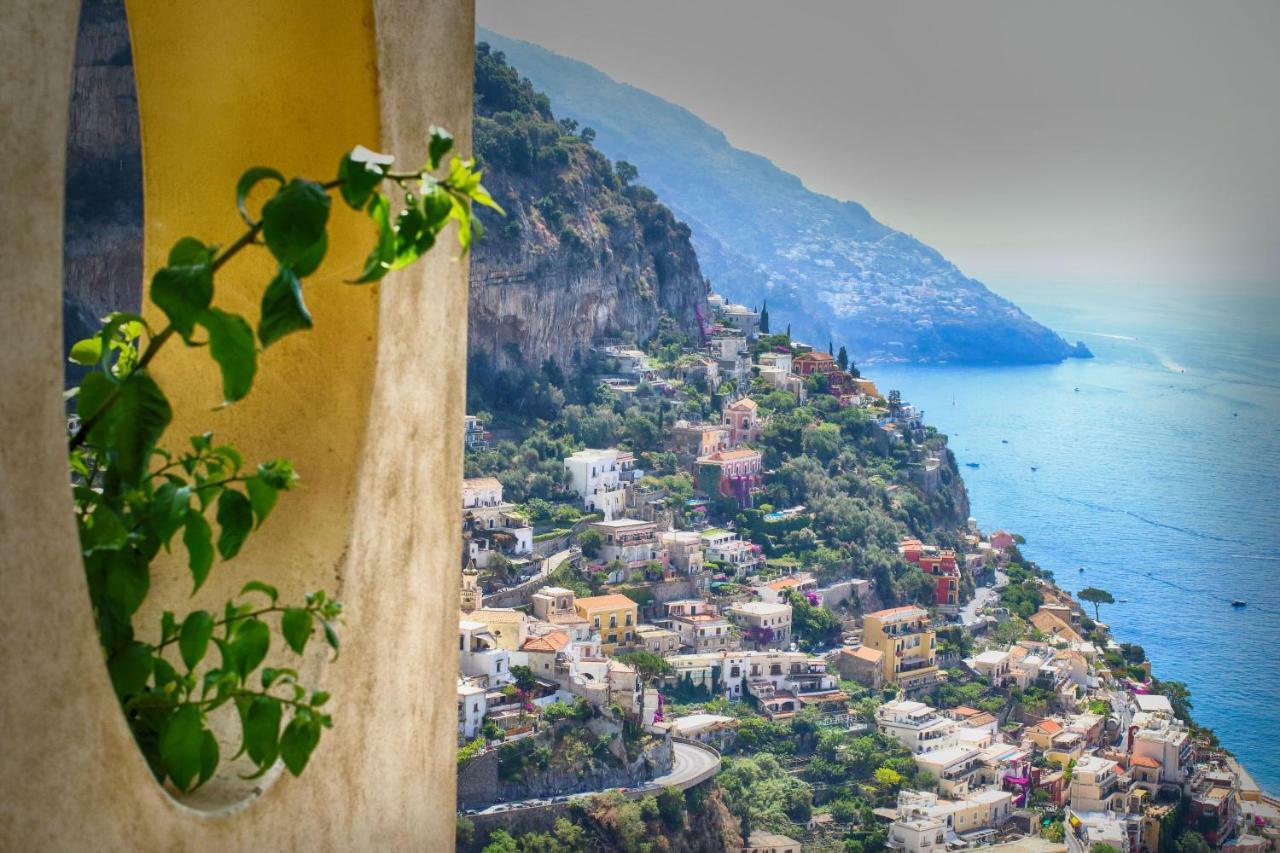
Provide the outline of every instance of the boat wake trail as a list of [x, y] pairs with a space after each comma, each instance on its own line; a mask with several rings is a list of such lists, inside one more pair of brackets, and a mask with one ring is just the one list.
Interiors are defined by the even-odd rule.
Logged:
[[[1141, 579], [1144, 584], [1157, 584], [1172, 588], [1189, 594], [1228, 604], [1232, 603], [1233, 599], [1221, 595], [1211, 589], [1190, 587], [1153, 573], [1144, 572], [1124, 566], [1111, 565], [1106, 568], [1107, 573], [1116, 573], [1130, 575]], [[1249, 604], [1249, 610], [1272, 615], [1280, 615], [1280, 609], [1274, 608], [1265, 605]]]
[[1175, 532], [1198, 539], [1230, 544], [1232, 540], [1202, 531], [1170, 524], [1154, 519], [1131, 510], [1106, 505], [1084, 499], [1058, 494], [1041, 492], [1065, 503], [1082, 506], [1093, 510], [1115, 514], [1123, 514], [1150, 526]]

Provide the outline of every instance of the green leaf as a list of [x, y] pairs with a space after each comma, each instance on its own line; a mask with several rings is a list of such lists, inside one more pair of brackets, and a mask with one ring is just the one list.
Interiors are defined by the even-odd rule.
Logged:
[[278, 597], [278, 591], [276, 587], [260, 581], [250, 581], [243, 586], [239, 594], [243, 596], [251, 592], [259, 592], [268, 596], [273, 605]]
[[317, 690], [312, 693], [310, 704], [314, 707], [321, 707], [329, 700], [330, 696], [329, 692]]
[[247, 493], [256, 519], [256, 527], [260, 527], [275, 506], [278, 496], [278, 492], [276, 488], [268, 484], [259, 475], [246, 480], [245, 484]]
[[366, 259], [361, 276], [351, 283], [366, 283], [380, 280], [390, 269], [391, 263], [395, 260], [396, 248], [396, 234], [391, 225], [389, 200], [380, 193], [374, 193], [366, 209], [369, 216], [379, 228], [377, 243]]
[[[192, 237], [185, 237], [178, 240], [171, 248], [167, 261], [168, 266], [196, 266], [211, 263], [215, 254], [215, 247], [207, 246], [197, 239]], [[113, 320], [118, 319], [140, 321], [141, 317], [135, 314], [120, 313], [111, 315]]]
[[209, 642], [214, 630], [214, 619], [207, 611], [197, 610], [188, 615], [183, 623], [179, 637], [179, 649], [183, 661], [190, 672], [206, 655]]
[[212, 251], [192, 238], [183, 238], [171, 251], [169, 265], [157, 271], [152, 280], [149, 297], [165, 314], [178, 332], [189, 342], [200, 314], [209, 307], [213, 292]]
[[291, 265], [295, 274], [299, 279], [307, 277], [316, 271], [322, 262], [327, 252], [328, 244], [327, 232], [321, 234], [320, 239], [306, 252]]
[[113, 654], [108, 661], [108, 670], [115, 691], [120, 698], [136, 695], [143, 691], [152, 673], [154, 660], [151, 647], [143, 642], [132, 642]]
[[285, 729], [280, 741], [280, 753], [288, 770], [295, 776], [300, 776], [320, 739], [320, 726], [312, 720], [310, 713], [298, 712]]
[[270, 642], [270, 634], [267, 624], [256, 618], [251, 618], [243, 621], [238, 625], [229, 645], [233, 666], [242, 679], [258, 667], [267, 654]]
[[290, 608], [283, 613], [281, 625], [282, 632], [288, 645], [298, 654], [302, 654], [312, 631], [313, 623], [313, 617], [310, 611], [300, 608]]
[[303, 300], [300, 281], [295, 273], [287, 267], [281, 267], [264, 292], [261, 307], [261, 317], [258, 329], [258, 337], [265, 348], [289, 333], [313, 327], [313, 320]]
[[289, 668], [278, 668], [264, 667], [261, 674], [261, 682], [264, 690], [270, 689], [274, 685], [283, 678], [287, 678], [295, 682], [298, 676], [296, 670]]
[[149, 569], [147, 564], [137, 555], [129, 551], [118, 551], [109, 555], [110, 560], [106, 568], [105, 596], [116, 609], [118, 615], [127, 617], [135, 613], [145, 599], [149, 588]]
[[136, 484], [142, 479], [154, 447], [171, 420], [172, 411], [166, 398], [146, 371], [134, 371], [119, 384], [118, 396], [105, 417], [107, 430], [106, 443], [113, 458], [115, 471], [126, 484]]
[[263, 207], [263, 235], [269, 249], [281, 264], [291, 267], [311, 251], [324, 234], [329, 214], [331, 200], [324, 189], [317, 183], [299, 178], [294, 178], [278, 190], [274, 196]]
[[335, 629], [329, 621], [323, 621], [323, 629], [327, 642], [335, 653], [334, 659], [336, 660], [339, 650], [339, 639]]
[[428, 165], [431, 170], [437, 169], [443, 157], [452, 149], [454, 142], [452, 135], [445, 129], [435, 126], [431, 126], [428, 154]]
[[205, 749], [204, 730], [200, 712], [195, 705], [186, 704], [179, 707], [165, 722], [159, 743], [159, 754], [167, 774], [179, 790], [186, 791], [200, 773], [205, 762], [203, 754]]
[[217, 768], [220, 759], [218, 741], [211, 731], [205, 730], [202, 735], [201, 742], [201, 767], [197, 786], [202, 785], [212, 777]]
[[96, 364], [101, 358], [103, 350], [102, 338], [95, 336], [90, 338], [83, 339], [72, 345], [69, 355], [69, 360], [74, 363], [89, 366]]
[[245, 539], [253, 526], [254, 518], [251, 503], [242, 493], [229, 489], [223, 491], [218, 500], [216, 517], [220, 528], [220, 533], [217, 546], [222, 559], [229, 560], [239, 551]]
[[229, 403], [243, 398], [251, 389], [256, 370], [256, 353], [253, 331], [243, 317], [215, 308], [209, 308], [201, 314], [199, 322], [208, 330], [210, 353], [221, 369], [224, 400]]
[[[116, 392], [118, 384], [111, 376], [101, 372], [90, 372], [83, 378], [77, 400], [77, 413], [82, 421], [86, 421], [105, 406]], [[109, 431], [109, 425], [104, 417], [94, 425], [87, 438], [90, 443], [99, 447], [103, 447]]]
[[286, 182], [283, 175], [275, 169], [268, 167], [255, 167], [247, 170], [243, 173], [236, 186], [236, 204], [242, 218], [248, 225], [253, 226], [257, 224], [247, 211], [247, 198], [256, 184], [264, 180], [274, 180], [282, 185]]
[[426, 223], [433, 233], [438, 233], [446, 223], [453, 208], [453, 198], [445, 189], [438, 184], [424, 187], [421, 204]]
[[81, 537], [81, 546], [83, 554], [89, 554], [98, 550], [117, 550], [125, 544], [128, 538], [129, 532], [117, 514], [108, 507], [99, 505], [86, 517]]
[[296, 482], [297, 476], [289, 460], [282, 458], [259, 464], [258, 475], [265, 484], [277, 490], [287, 490]]
[[279, 751], [279, 741], [282, 706], [278, 699], [265, 696], [258, 696], [251, 702], [243, 724], [243, 733], [246, 749], [251, 760], [260, 767], [268, 766], [276, 761]]
[[396, 227], [395, 256], [391, 264], [391, 269], [401, 269], [414, 263], [424, 252], [429, 250], [434, 242], [434, 235], [428, 226], [424, 211], [417, 205], [403, 209], [396, 218]]
[[177, 636], [178, 630], [174, 615], [172, 611], [164, 611], [161, 620], [161, 643], [166, 642]]
[[167, 481], [156, 490], [152, 499], [151, 510], [152, 523], [157, 536], [167, 551], [173, 536], [186, 521], [186, 515], [190, 506], [191, 490], [190, 486], [172, 481]]
[[156, 689], [162, 691], [166, 685], [178, 680], [177, 674], [174, 668], [162, 657], [153, 657], [154, 669], [154, 684]]
[[201, 512], [193, 509], [187, 511], [183, 541], [189, 553], [189, 567], [194, 581], [193, 594], [201, 587], [208, 575], [213, 563], [212, 531], [210, 525]]
[[385, 175], [386, 169], [394, 159], [388, 155], [381, 155], [371, 151], [363, 146], [358, 146], [342, 158], [339, 165], [338, 176], [343, 182], [339, 191], [343, 199], [354, 211], [362, 209]]

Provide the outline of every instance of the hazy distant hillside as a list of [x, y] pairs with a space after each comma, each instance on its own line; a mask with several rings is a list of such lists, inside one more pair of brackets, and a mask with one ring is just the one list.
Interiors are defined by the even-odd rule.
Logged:
[[806, 189], [799, 180], [762, 157], [731, 147], [722, 133], [684, 109], [641, 90], [617, 82], [588, 65], [556, 55], [540, 47], [482, 30], [477, 36], [506, 54], [507, 61], [549, 96], [560, 113], [596, 130], [595, 145], [610, 158], [629, 161], [639, 167], [641, 179], [690, 226], [701, 267], [717, 291], [734, 300], [757, 306], [767, 298], [775, 327], [790, 322], [796, 335], [821, 345], [830, 337], [844, 343], [859, 360], [999, 362], [1046, 362], [1085, 353], [961, 272], [934, 249], [875, 220], [861, 204], [840, 201]]

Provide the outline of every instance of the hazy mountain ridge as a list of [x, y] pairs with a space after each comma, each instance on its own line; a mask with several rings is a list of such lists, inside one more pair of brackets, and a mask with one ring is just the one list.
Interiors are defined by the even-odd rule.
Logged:
[[478, 34], [555, 103], [558, 111], [596, 129], [595, 145], [609, 157], [635, 163], [641, 178], [691, 229], [700, 264], [717, 291], [734, 300], [757, 306], [767, 298], [775, 326], [791, 323], [795, 334], [820, 345], [829, 337], [846, 344], [860, 361], [1051, 362], [1088, 352], [1071, 344], [977, 281], [964, 275], [938, 252], [909, 235], [880, 223], [861, 205], [816, 193], [763, 157], [732, 147], [723, 133], [685, 109], [632, 86], [618, 83], [585, 63], [562, 57], [538, 46], [482, 30]]

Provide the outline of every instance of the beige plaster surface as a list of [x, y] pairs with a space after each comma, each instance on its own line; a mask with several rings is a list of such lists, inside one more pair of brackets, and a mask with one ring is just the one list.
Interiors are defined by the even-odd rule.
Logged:
[[[284, 775], [261, 796], [225, 813], [199, 813], [176, 802], [155, 784], [130, 737], [110, 688], [92, 626], [66, 483], [60, 340], [62, 177], [76, 4], [49, 0], [0, 0], [0, 142], [11, 157], [0, 202], [0, 342], [5, 354], [0, 409], [0, 850], [452, 849], [458, 524], [465, 357], [466, 266], [439, 250], [421, 265], [388, 276], [377, 290], [343, 285], [372, 235], [353, 217], [335, 220], [330, 258], [307, 289], [318, 329], [267, 351], [252, 398], [215, 414], [217, 381], [199, 359], [168, 359], [156, 375], [183, 414], [165, 443], [207, 427], [237, 442], [250, 458], [289, 455], [301, 468], [304, 488], [284, 498], [256, 542], [209, 589], [214, 598], [252, 576], [277, 583], [288, 593], [321, 586], [338, 591], [347, 607], [342, 656], [321, 673], [336, 721], [300, 779]], [[473, 11], [471, 1], [372, 0], [357, 2], [154, 3], [130, 2], [142, 121], [149, 270], [173, 240], [187, 233], [225, 242], [237, 234], [230, 201], [236, 174], [249, 165], [278, 164], [289, 174], [326, 174], [352, 143], [377, 144], [411, 164], [424, 158], [429, 124], [451, 127], [465, 148], [469, 140]], [[218, 302], [254, 317], [261, 269], [228, 265]], [[154, 602], [191, 608], [184, 582], [159, 582]]]

